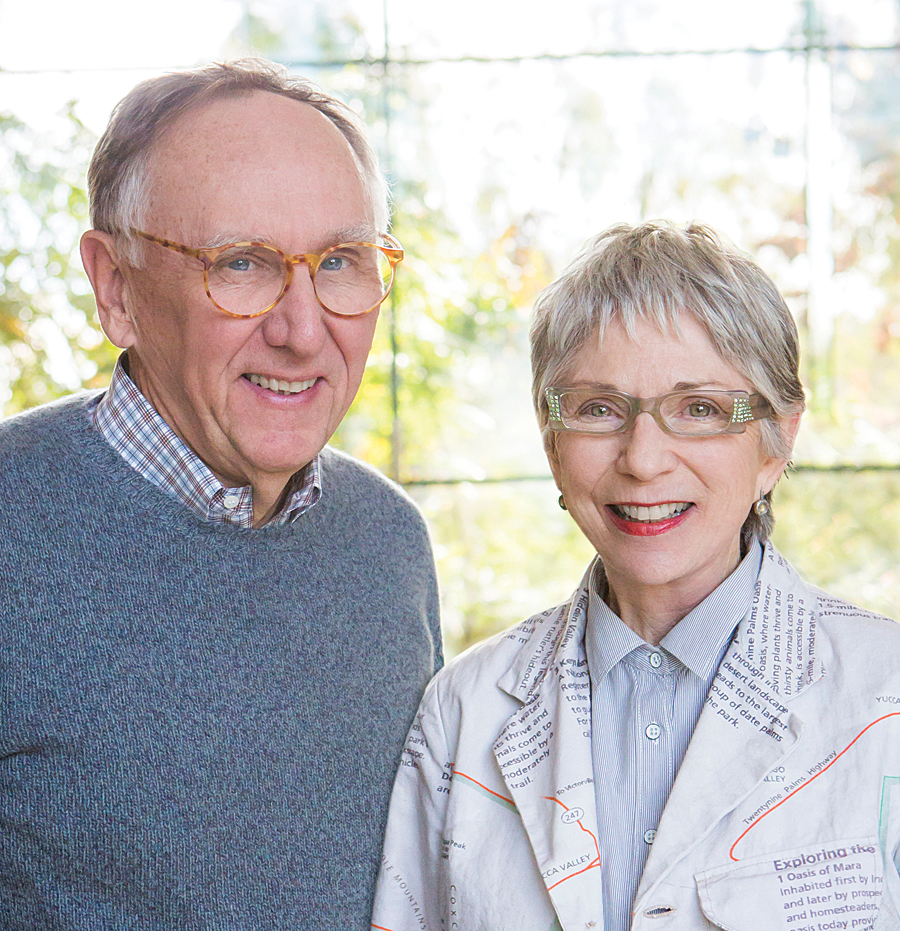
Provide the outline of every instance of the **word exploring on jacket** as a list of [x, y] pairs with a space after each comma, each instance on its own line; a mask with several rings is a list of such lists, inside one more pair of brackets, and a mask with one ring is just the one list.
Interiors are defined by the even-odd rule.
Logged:
[[773, 859], [769, 883], [777, 891], [784, 918], [784, 926], [795, 931], [828, 931], [870, 928], [884, 891], [880, 865], [880, 850], [873, 844], [853, 843], [849, 844], [826, 844], [817, 849], [810, 849]]

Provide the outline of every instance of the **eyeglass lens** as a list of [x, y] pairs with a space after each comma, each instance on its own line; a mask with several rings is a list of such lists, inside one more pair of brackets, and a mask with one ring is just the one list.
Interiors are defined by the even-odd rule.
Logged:
[[[337, 314], [354, 315], [368, 311], [381, 301], [389, 290], [392, 278], [391, 264], [383, 252], [377, 247], [356, 243], [336, 247], [325, 254], [313, 275], [313, 285], [319, 301], [329, 310]], [[287, 279], [288, 266], [280, 254], [264, 246], [236, 246], [220, 254], [207, 271], [207, 281], [210, 295], [219, 306], [233, 314], [246, 315], [258, 314], [276, 302], [282, 293]]]
[[[658, 417], [670, 432], [685, 435], [714, 435], [723, 432], [731, 425], [735, 400], [726, 393], [680, 392], [664, 396], [658, 403]], [[561, 418], [569, 429], [600, 433], [612, 433], [624, 429], [632, 418], [633, 399], [614, 394], [605, 394], [601, 392], [572, 390], [565, 392], [559, 397]]]

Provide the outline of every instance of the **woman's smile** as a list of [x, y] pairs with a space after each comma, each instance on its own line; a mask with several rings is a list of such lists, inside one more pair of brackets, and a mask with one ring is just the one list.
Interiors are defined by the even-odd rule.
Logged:
[[647, 505], [618, 503], [607, 505], [611, 520], [622, 532], [635, 536], [649, 536], [663, 534], [681, 525], [688, 518], [690, 509], [694, 507], [691, 502], [663, 502]]

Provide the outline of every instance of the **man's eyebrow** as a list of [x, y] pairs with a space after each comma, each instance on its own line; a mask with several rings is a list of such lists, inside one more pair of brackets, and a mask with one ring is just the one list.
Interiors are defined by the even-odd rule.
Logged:
[[[318, 238], [310, 247], [310, 251], [321, 251], [344, 242], [364, 241], [377, 243], [379, 236], [374, 226], [369, 222], [351, 227], [347, 227], [334, 230]], [[258, 242], [284, 250], [283, 247], [276, 238], [260, 231], [250, 233], [243, 231], [227, 230], [219, 234], [197, 248], [204, 249], [212, 249], [238, 242]]]

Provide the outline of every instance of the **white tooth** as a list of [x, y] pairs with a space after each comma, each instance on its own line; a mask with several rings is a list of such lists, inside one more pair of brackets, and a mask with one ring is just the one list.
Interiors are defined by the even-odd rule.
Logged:
[[291, 382], [289, 386], [290, 393], [298, 393], [304, 389], [304, 382]]
[[285, 393], [290, 393], [290, 383], [282, 380], [283, 381], [278, 381], [273, 384], [273, 388], [277, 387], [277, 391], [278, 390]]
[[259, 384], [259, 376], [254, 374], [250, 374], [248, 379], [251, 383], [258, 386]]
[[268, 378], [263, 376], [259, 376], [259, 385], [264, 388], [268, 390], [270, 386]]
[[684, 511], [688, 507], [687, 503], [682, 502], [678, 503], [669, 503], [651, 506], [619, 505], [621, 511], [630, 519], [634, 521], [649, 522], [670, 518]]

